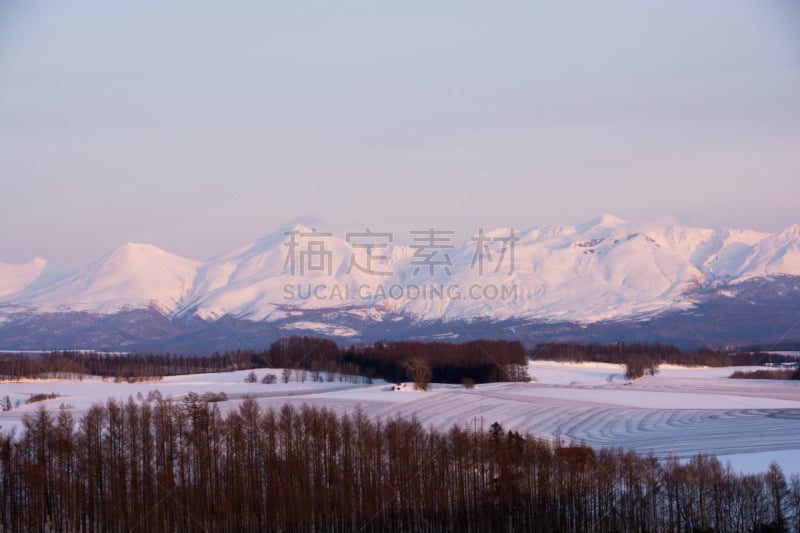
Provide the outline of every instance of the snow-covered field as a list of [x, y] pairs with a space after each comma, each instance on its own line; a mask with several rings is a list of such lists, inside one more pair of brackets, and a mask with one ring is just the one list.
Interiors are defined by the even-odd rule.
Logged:
[[[457, 425], [487, 430], [495, 420], [507, 428], [532, 433], [548, 439], [579, 440], [596, 447], [624, 447], [659, 456], [674, 454], [684, 458], [699, 453], [713, 454], [742, 471], [764, 470], [775, 459], [787, 473], [800, 473], [800, 381], [736, 380], [726, 379], [736, 368], [704, 368], [662, 367], [660, 373], [630, 383], [625, 380], [621, 366], [599, 363], [571, 364], [535, 361], [528, 366], [534, 382], [479, 385], [472, 390], [450, 385], [435, 385], [430, 392], [417, 392], [411, 386], [395, 392], [389, 383], [355, 384], [344, 381], [316, 383], [294, 381], [269, 385], [243, 383], [248, 371], [171, 377], [158, 382], [130, 384], [87, 378], [82, 381], [58, 380], [26, 381], [0, 384], [0, 397], [8, 395], [13, 403], [20, 399], [19, 407], [0, 413], [0, 427], [5, 431], [19, 426], [23, 415], [41, 404], [23, 404], [34, 393], [56, 393], [60, 397], [44, 402], [51, 409], [71, 408], [77, 419], [88, 406], [111, 397], [144, 401], [150, 391], [159, 390], [162, 397], [179, 399], [189, 392], [225, 392], [230, 400], [219, 404], [223, 410], [235, 408], [245, 395], [255, 396], [263, 407], [278, 407], [283, 404], [326, 406], [342, 413], [359, 407], [368, 415], [378, 417], [415, 416], [425, 425], [444, 429]], [[268, 372], [281, 376], [280, 370], [256, 370], [259, 379]]]

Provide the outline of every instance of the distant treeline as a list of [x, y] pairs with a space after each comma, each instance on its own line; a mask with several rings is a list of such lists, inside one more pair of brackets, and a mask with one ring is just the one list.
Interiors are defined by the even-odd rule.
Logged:
[[0, 354], [0, 382], [22, 378], [33, 379], [44, 377], [67, 378], [80, 378], [85, 375], [92, 375], [122, 381], [160, 380], [164, 376], [228, 371], [253, 368], [257, 367], [254, 356], [255, 352], [239, 351], [209, 356], [196, 356], [165, 354], [112, 354], [100, 352], [56, 351], [50, 353], [34, 354]]
[[322, 372], [357, 375], [369, 378], [380, 378], [391, 382], [414, 381], [424, 388], [429, 382], [454, 383], [470, 382], [479, 383], [507, 380], [527, 380], [525, 349], [519, 341], [478, 340], [460, 344], [416, 341], [384, 342], [342, 348], [332, 341], [318, 338], [296, 336], [277, 340], [266, 350], [241, 350], [208, 356], [192, 356], [168, 354], [113, 354], [90, 352], [61, 351], [44, 354], [8, 354], [0, 356], [0, 380], [43, 377], [69, 377], [93, 375], [128, 381], [155, 379], [170, 375], [216, 372], [270, 367], [308, 370], [316, 380]]
[[627, 365], [629, 377], [639, 377], [645, 373], [657, 371], [659, 363], [692, 366], [742, 366], [771, 364], [798, 361], [792, 356], [760, 352], [726, 353], [710, 349], [687, 351], [674, 346], [657, 343], [624, 343], [602, 344], [544, 343], [527, 352], [520, 342], [503, 340], [478, 340], [460, 343], [413, 341], [396, 341], [341, 347], [331, 340], [304, 336], [294, 336], [275, 341], [267, 350], [239, 350], [204, 356], [165, 354], [113, 354], [98, 352], [61, 351], [39, 354], [0, 354], [0, 381], [24, 378], [99, 376], [121, 381], [158, 380], [164, 376], [261, 368], [289, 368], [309, 371], [317, 381], [321, 373], [357, 375], [370, 379], [379, 378], [392, 382], [413, 381], [424, 388], [429, 382], [448, 383], [481, 383], [501, 381], [525, 381], [529, 379], [526, 368], [527, 356], [533, 359], [578, 362], [592, 361]]
[[618, 342], [607, 344], [542, 343], [528, 353], [531, 359], [577, 362], [603, 362], [617, 364], [626, 364], [633, 358], [647, 358], [659, 364], [669, 364], [687, 366], [725, 367], [730, 366], [754, 366], [786, 362], [797, 362], [797, 358], [793, 356], [761, 352], [747, 352], [729, 353], [707, 348], [702, 348], [695, 351], [685, 350], [673, 345], [657, 343], [629, 343]]
[[218, 407], [191, 394], [186, 400], [95, 404], [77, 423], [66, 409], [54, 414], [42, 408], [27, 416], [18, 435], [0, 435], [0, 531], [252, 532], [273, 531], [398, 531], [687, 532], [800, 532], [800, 476], [787, 479], [777, 464], [760, 474], [743, 474], [722, 466], [718, 460], [700, 456], [689, 461], [659, 460], [623, 450], [597, 450], [574, 444], [546, 442], [493, 425], [487, 433], [456, 427], [446, 431], [427, 429], [415, 419], [372, 420], [360, 411], [340, 416], [327, 409], [282, 407], [279, 411], [261, 410], [253, 398], [223, 416]]
[[800, 367], [793, 369], [769, 369], [749, 371], [744, 371], [738, 370], [733, 372], [729, 377], [733, 379], [760, 379], [783, 380], [800, 380]]

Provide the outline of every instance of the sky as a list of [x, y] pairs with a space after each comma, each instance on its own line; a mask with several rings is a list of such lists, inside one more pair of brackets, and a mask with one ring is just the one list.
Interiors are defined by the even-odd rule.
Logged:
[[559, 2], [505, 1], [244, 1], [0, 0], [0, 262], [20, 263], [38, 257], [79, 267], [127, 242], [148, 242], [180, 255], [202, 261], [299, 221], [336, 233], [364, 230], [401, 232], [432, 227], [470, 233], [483, 228], [583, 223], [605, 212], [635, 222], [666, 218], [693, 226], [749, 228], [773, 233], [800, 221], [800, 8], [792, 1]]

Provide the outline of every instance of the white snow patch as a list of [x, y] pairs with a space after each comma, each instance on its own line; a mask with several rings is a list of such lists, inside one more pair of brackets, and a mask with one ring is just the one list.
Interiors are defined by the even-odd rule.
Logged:
[[352, 337], [357, 336], [359, 332], [351, 328], [326, 323], [310, 321], [296, 321], [282, 326], [282, 329], [291, 330], [310, 330], [327, 335], [343, 337]]

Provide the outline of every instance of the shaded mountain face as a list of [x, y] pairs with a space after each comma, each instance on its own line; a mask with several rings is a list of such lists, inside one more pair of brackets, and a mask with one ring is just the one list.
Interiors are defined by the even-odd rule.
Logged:
[[[10, 264], [0, 263], [0, 299], [24, 290], [31, 292], [41, 287], [50, 286], [72, 274], [73, 270], [47, 261], [40, 258], [36, 258], [26, 263], [20, 264]], [[13, 297], [9, 300], [13, 301]]]
[[283, 229], [203, 263], [183, 258], [147, 244], [129, 244], [73, 273], [38, 259], [22, 265], [0, 264], [0, 349], [104, 348], [197, 351], [263, 346], [278, 337], [296, 333], [320, 335], [347, 341], [411, 337], [446, 338], [507, 337], [533, 343], [545, 340], [608, 340], [632, 338], [675, 342], [686, 345], [720, 345], [800, 338], [791, 326], [800, 319], [797, 288], [800, 277], [800, 225], [774, 235], [745, 230], [715, 230], [657, 223], [634, 224], [606, 215], [580, 225], [478, 230], [464, 243], [438, 228], [393, 235], [375, 228], [340, 235], [302, 226]]

